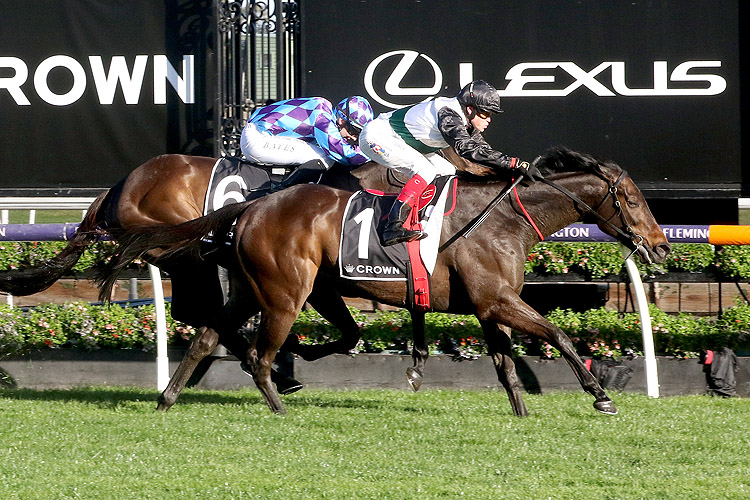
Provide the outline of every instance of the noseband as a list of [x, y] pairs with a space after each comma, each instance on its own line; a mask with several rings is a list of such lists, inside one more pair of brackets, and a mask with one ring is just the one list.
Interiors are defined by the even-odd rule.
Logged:
[[[597, 173], [596, 175], [607, 183], [608, 187], [606, 194], [599, 204], [594, 209], [569, 190], [547, 179], [539, 179], [539, 181], [550, 186], [564, 194], [584, 209], [586, 213], [591, 214], [630, 244], [631, 253], [625, 258], [629, 258], [634, 254], [642, 247], [645, 240], [642, 235], [636, 233], [626, 218], [621, 203], [618, 198], [618, 186], [624, 179], [628, 173], [622, 169], [617, 179], [613, 182], [603, 175]], [[610, 196], [612, 196], [613, 202], [614, 212], [609, 218], [605, 218], [598, 212]], [[618, 215], [623, 225], [622, 228], [614, 224], [609, 220]]]

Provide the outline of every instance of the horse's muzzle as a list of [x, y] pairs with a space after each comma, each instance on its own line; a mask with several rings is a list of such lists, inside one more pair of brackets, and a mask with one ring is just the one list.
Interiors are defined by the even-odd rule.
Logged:
[[650, 264], [655, 263], [653, 264], [663, 263], [671, 251], [671, 245], [667, 242], [662, 243], [651, 247], [641, 246], [637, 251], [638, 255], [644, 263]]

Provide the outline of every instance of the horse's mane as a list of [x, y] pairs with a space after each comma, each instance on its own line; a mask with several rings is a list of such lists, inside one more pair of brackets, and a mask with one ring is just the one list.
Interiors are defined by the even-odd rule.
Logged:
[[564, 147], [555, 147], [550, 149], [544, 154], [537, 159], [536, 164], [542, 174], [547, 175], [559, 173], [580, 172], [585, 172], [592, 173], [598, 170], [602, 166], [606, 166], [618, 170], [622, 170], [616, 164], [599, 160], [588, 154], [573, 151]]
[[[536, 166], [544, 176], [565, 173], [582, 172], [595, 173], [601, 166], [605, 166], [618, 170], [622, 170], [616, 164], [599, 160], [589, 154], [577, 152], [562, 146], [558, 146], [549, 149], [536, 160]], [[506, 181], [507, 175], [494, 172], [487, 167], [484, 173], [479, 174], [464, 170], [458, 170], [457, 174], [462, 180], [472, 182], [489, 182], [501, 180]]]

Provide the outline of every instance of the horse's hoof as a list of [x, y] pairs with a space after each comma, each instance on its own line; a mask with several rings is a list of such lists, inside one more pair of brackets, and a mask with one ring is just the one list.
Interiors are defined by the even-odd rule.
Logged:
[[598, 411], [605, 414], [610, 415], [617, 415], [618, 411], [614, 404], [611, 400], [603, 400], [601, 401], [596, 401], [594, 404], [594, 408]]
[[410, 366], [406, 371], [407, 380], [412, 390], [416, 392], [420, 389], [423, 377], [421, 373], [416, 369]]
[[304, 387], [302, 383], [291, 377], [285, 377], [275, 382], [278, 393], [282, 395], [286, 395], [291, 394], [300, 390]]

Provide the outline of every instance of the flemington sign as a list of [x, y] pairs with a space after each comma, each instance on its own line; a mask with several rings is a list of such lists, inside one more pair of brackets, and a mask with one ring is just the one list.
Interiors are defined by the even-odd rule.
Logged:
[[[750, 226], [720, 225], [661, 225], [664, 234], [671, 243], [708, 243], [718, 245], [750, 245]], [[545, 241], [556, 242], [615, 242], [615, 238], [605, 233], [595, 224], [574, 224], [558, 231], [549, 236]]]

